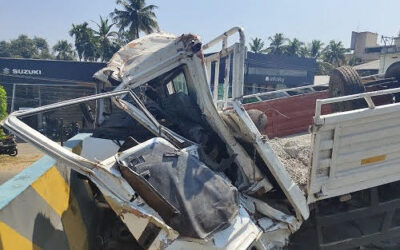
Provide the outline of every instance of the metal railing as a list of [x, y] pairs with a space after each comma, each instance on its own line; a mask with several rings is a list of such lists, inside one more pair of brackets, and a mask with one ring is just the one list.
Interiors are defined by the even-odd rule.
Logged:
[[[245, 45], [245, 37], [242, 28], [238, 27], [234, 27], [202, 46], [204, 51], [222, 42], [222, 47], [220, 51], [211, 54], [205, 57], [205, 62], [207, 73], [207, 79], [210, 86], [213, 85], [213, 98], [214, 104], [218, 107], [219, 100], [218, 96], [220, 72], [220, 67], [223, 59], [225, 67], [224, 73], [222, 102], [224, 107], [225, 107], [229, 100], [235, 100], [243, 96], [244, 68], [245, 52], [246, 54]], [[236, 43], [228, 47], [228, 37], [229, 37], [237, 33], [239, 34], [239, 43]], [[212, 79], [212, 64], [214, 64], [214, 77]], [[213, 83], [210, 82], [213, 79]]]
[[383, 90], [369, 92], [350, 95], [323, 99], [317, 99], [316, 103], [315, 116], [315, 120], [319, 120], [321, 116], [321, 106], [327, 104], [337, 103], [347, 101], [359, 99], [364, 99], [368, 105], [369, 110], [370, 109], [374, 109], [376, 106], [374, 102], [371, 97], [385, 95], [391, 94], [398, 93], [400, 92], [400, 88], [395, 88], [391, 89]]

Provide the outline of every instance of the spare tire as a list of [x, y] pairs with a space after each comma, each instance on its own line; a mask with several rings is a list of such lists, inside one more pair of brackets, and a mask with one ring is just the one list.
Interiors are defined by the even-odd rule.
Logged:
[[[356, 71], [352, 67], [348, 66], [343, 66], [333, 70], [332, 74], [330, 75], [329, 88], [329, 96], [334, 97], [350, 95], [365, 92], [365, 87], [361, 84], [361, 79]], [[361, 108], [368, 107], [364, 99], [357, 99], [355, 100], [337, 103], [333, 103], [332, 106], [333, 111], [339, 112], [340, 111], [346, 111]]]
[[389, 66], [385, 73], [385, 78], [396, 78], [399, 82], [400, 78], [400, 61]]
[[[388, 68], [385, 73], [385, 78], [395, 78], [399, 83], [400, 81], [400, 62], [396, 62], [396, 63], [391, 64]], [[394, 94], [395, 102], [400, 102], [400, 93], [396, 93]]]

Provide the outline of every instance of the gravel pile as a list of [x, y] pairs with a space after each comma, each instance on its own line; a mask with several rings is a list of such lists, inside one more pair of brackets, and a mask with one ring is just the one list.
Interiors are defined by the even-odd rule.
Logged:
[[311, 150], [311, 134], [305, 134], [293, 137], [279, 138], [270, 139], [269, 142], [270, 145], [280, 160], [295, 183], [296, 183], [300, 186], [303, 190], [307, 184], [309, 175], [309, 170], [311, 166], [310, 162]]

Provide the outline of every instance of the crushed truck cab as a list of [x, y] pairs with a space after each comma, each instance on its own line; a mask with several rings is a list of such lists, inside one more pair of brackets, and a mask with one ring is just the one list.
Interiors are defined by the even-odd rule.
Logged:
[[[283, 195], [287, 195], [289, 203], [283, 204], [291, 214], [285, 214], [262, 200], [262, 196], [274, 189], [266, 175], [267, 163], [263, 161], [257, 166], [249, 149], [239, 143], [224, 120], [221, 110], [229, 106], [235, 108], [237, 122], [243, 122], [238, 126], [247, 128], [246, 140], [257, 139], [256, 145], [250, 147], [266, 159], [269, 152], [260, 151], [259, 146], [266, 144], [261, 135], [252, 135], [254, 128], [251, 120], [240, 104], [243, 88], [243, 66], [245, 54], [244, 35], [240, 28], [234, 28], [204, 46], [196, 35], [175, 36], [163, 33], [157, 33], [132, 41], [115, 54], [106, 67], [94, 75], [99, 80], [101, 88], [113, 91], [41, 107], [24, 112], [15, 112], [4, 122], [4, 126], [21, 138], [42, 150], [56, 161], [57, 171], [72, 170], [80, 175], [89, 185], [95, 197], [94, 202], [113, 210], [126, 226], [138, 246], [147, 249], [181, 249], [196, 248], [219, 249], [246, 249], [252, 246], [263, 249], [285, 246], [291, 233], [297, 230], [302, 220], [308, 218], [308, 209], [304, 195], [300, 190], [279, 167], [276, 158], [269, 171], [280, 178], [278, 182]], [[79, 152], [62, 147], [26, 125], [20, 118], [31, 115], [73, 105], [78, 105], [89, 101], [96, 101], [97, 108], [96, 128], [91, 135], [79, 142], [80, 148]], [[211, 63], [224, 65], [226, 73], [223, 98], [219, 100], [210, 91]], [[120, 116], [147, 132], [125, 131], [126, 127], [115, 130], [120, 124]], [[217, 43], [223, 44], [221, 50], [206, 57], [203, 51]], [[234, 34], [239, 34], [239, 42], [227, 47], [227, 38]], [[221, 77], [215, 70], [214, 83]], [[113, 141], [121, 141], [121, 147], [116, 147]], [[113, 112], [105, 112], [108, 107]]]
[[[247, 110], [242, 106], [245, 50], [245, 38], [241, 28], [233, 28], [208, 43], [202, 44], [199, 37], [190, 34], [179, 36], [163, 33], [155, 33], [130, 42], [114, 55], [106, 67], [93, 75], [98, 81], [99, 94], [61, 102], [21, 112], [14, 112], [2, 124], [13, 133], [46, 153], [54, 161], [36, 178], [25, 189], [33, 188], [51, 208], [31, 214], [26, 220], [34, 220], [38, 216], [48, 217], [53, 208], [58, 217], [51, 221], [64, 237], [63, 241], [53, 242], [49, 235], [32, 235], [12, 226], [18, 223], [9, 219], [0, 230], [2, 246], [14, 246], [8, 237], [12, 232], [30, 242], [32, 246], [46, 249], [57, 244], [67, 249], [95, 248], [182, 249], [273, 249], [286, 247], [290, 237], [310, 216], [310, 203], [380, 185], [365, 171], [365, 180], [370, 180], [369, 184], [354, 184], [348, 189], [334, 186], [333, 178], [322, 178], [319, 171], [327, 155], [319, 152], [333, 148], [340, 142], [337, 133], [329, 132], [332, 138], [322, 138], [323, 131], [333, 128], [327, 123], [341, 127], [354, 110], [332, 116], [322, 116], [319, 102], [312, 133], [313, 160], [310, 182], [303, 191], [289, 174], [284, 165], [269, 143], [269, 138], [259, 131], [265, 131], [268, 117], [261, 112]], [[83, 105], [88, 120], [94, 120], [95, 127], [92, 133], [74, 137], [68, 142], [74, 146], [63, 147], [23, 123], [24, 117], [76, 105]], [[57, 210], [49, 197], [57, 197], [52, 188], [55, 177], [68, 190], [78, 187], [86, 191], [57, 198], [65, 206]], [[1, 204], [0, 222], [13, 207], [17, 197]], [[370, 100], [370, 95], [359, 95], [331, 101], [336, 102], [359, 98]], [[70, 233], [74, 225], [81, 225], [83, 234]], [[89, 113], [88, 101], [96, 108], [95, 120]], [[228, 37], [238, 36], [238, 42], [228, 46]], [[331, 166], [337, 166], [331, 174], [342, 173], [332, 157]], [[80, 216], [65, 217], [70, 210], [79, 212]], [[363, 117], [370, 117], [368, 108], [357, 113], [365, 113]], [[372, 113], [395, 109], [382, 107]], [[346, 182], [354, 177], [348, 175]], [[34, 171], [38, 163], [29, 170]], [[52, 176], [44, 178], [50, 171]]]

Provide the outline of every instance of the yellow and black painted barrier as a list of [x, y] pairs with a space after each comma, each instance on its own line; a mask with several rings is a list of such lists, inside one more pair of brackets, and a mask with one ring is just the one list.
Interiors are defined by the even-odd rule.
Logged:
[[[96, 208], [87, 181], [81, 178], [76, 172], [64, 167], [58, 167], [55, 159], [45, 156], [5, 183], [0, 186], [0, 249], [9, 250], [40, 249], [93, 249], [96, 226]], [[75, 152], [80, 152], [82, 141], [88, 134], [79, 134], [64, 144]]]

